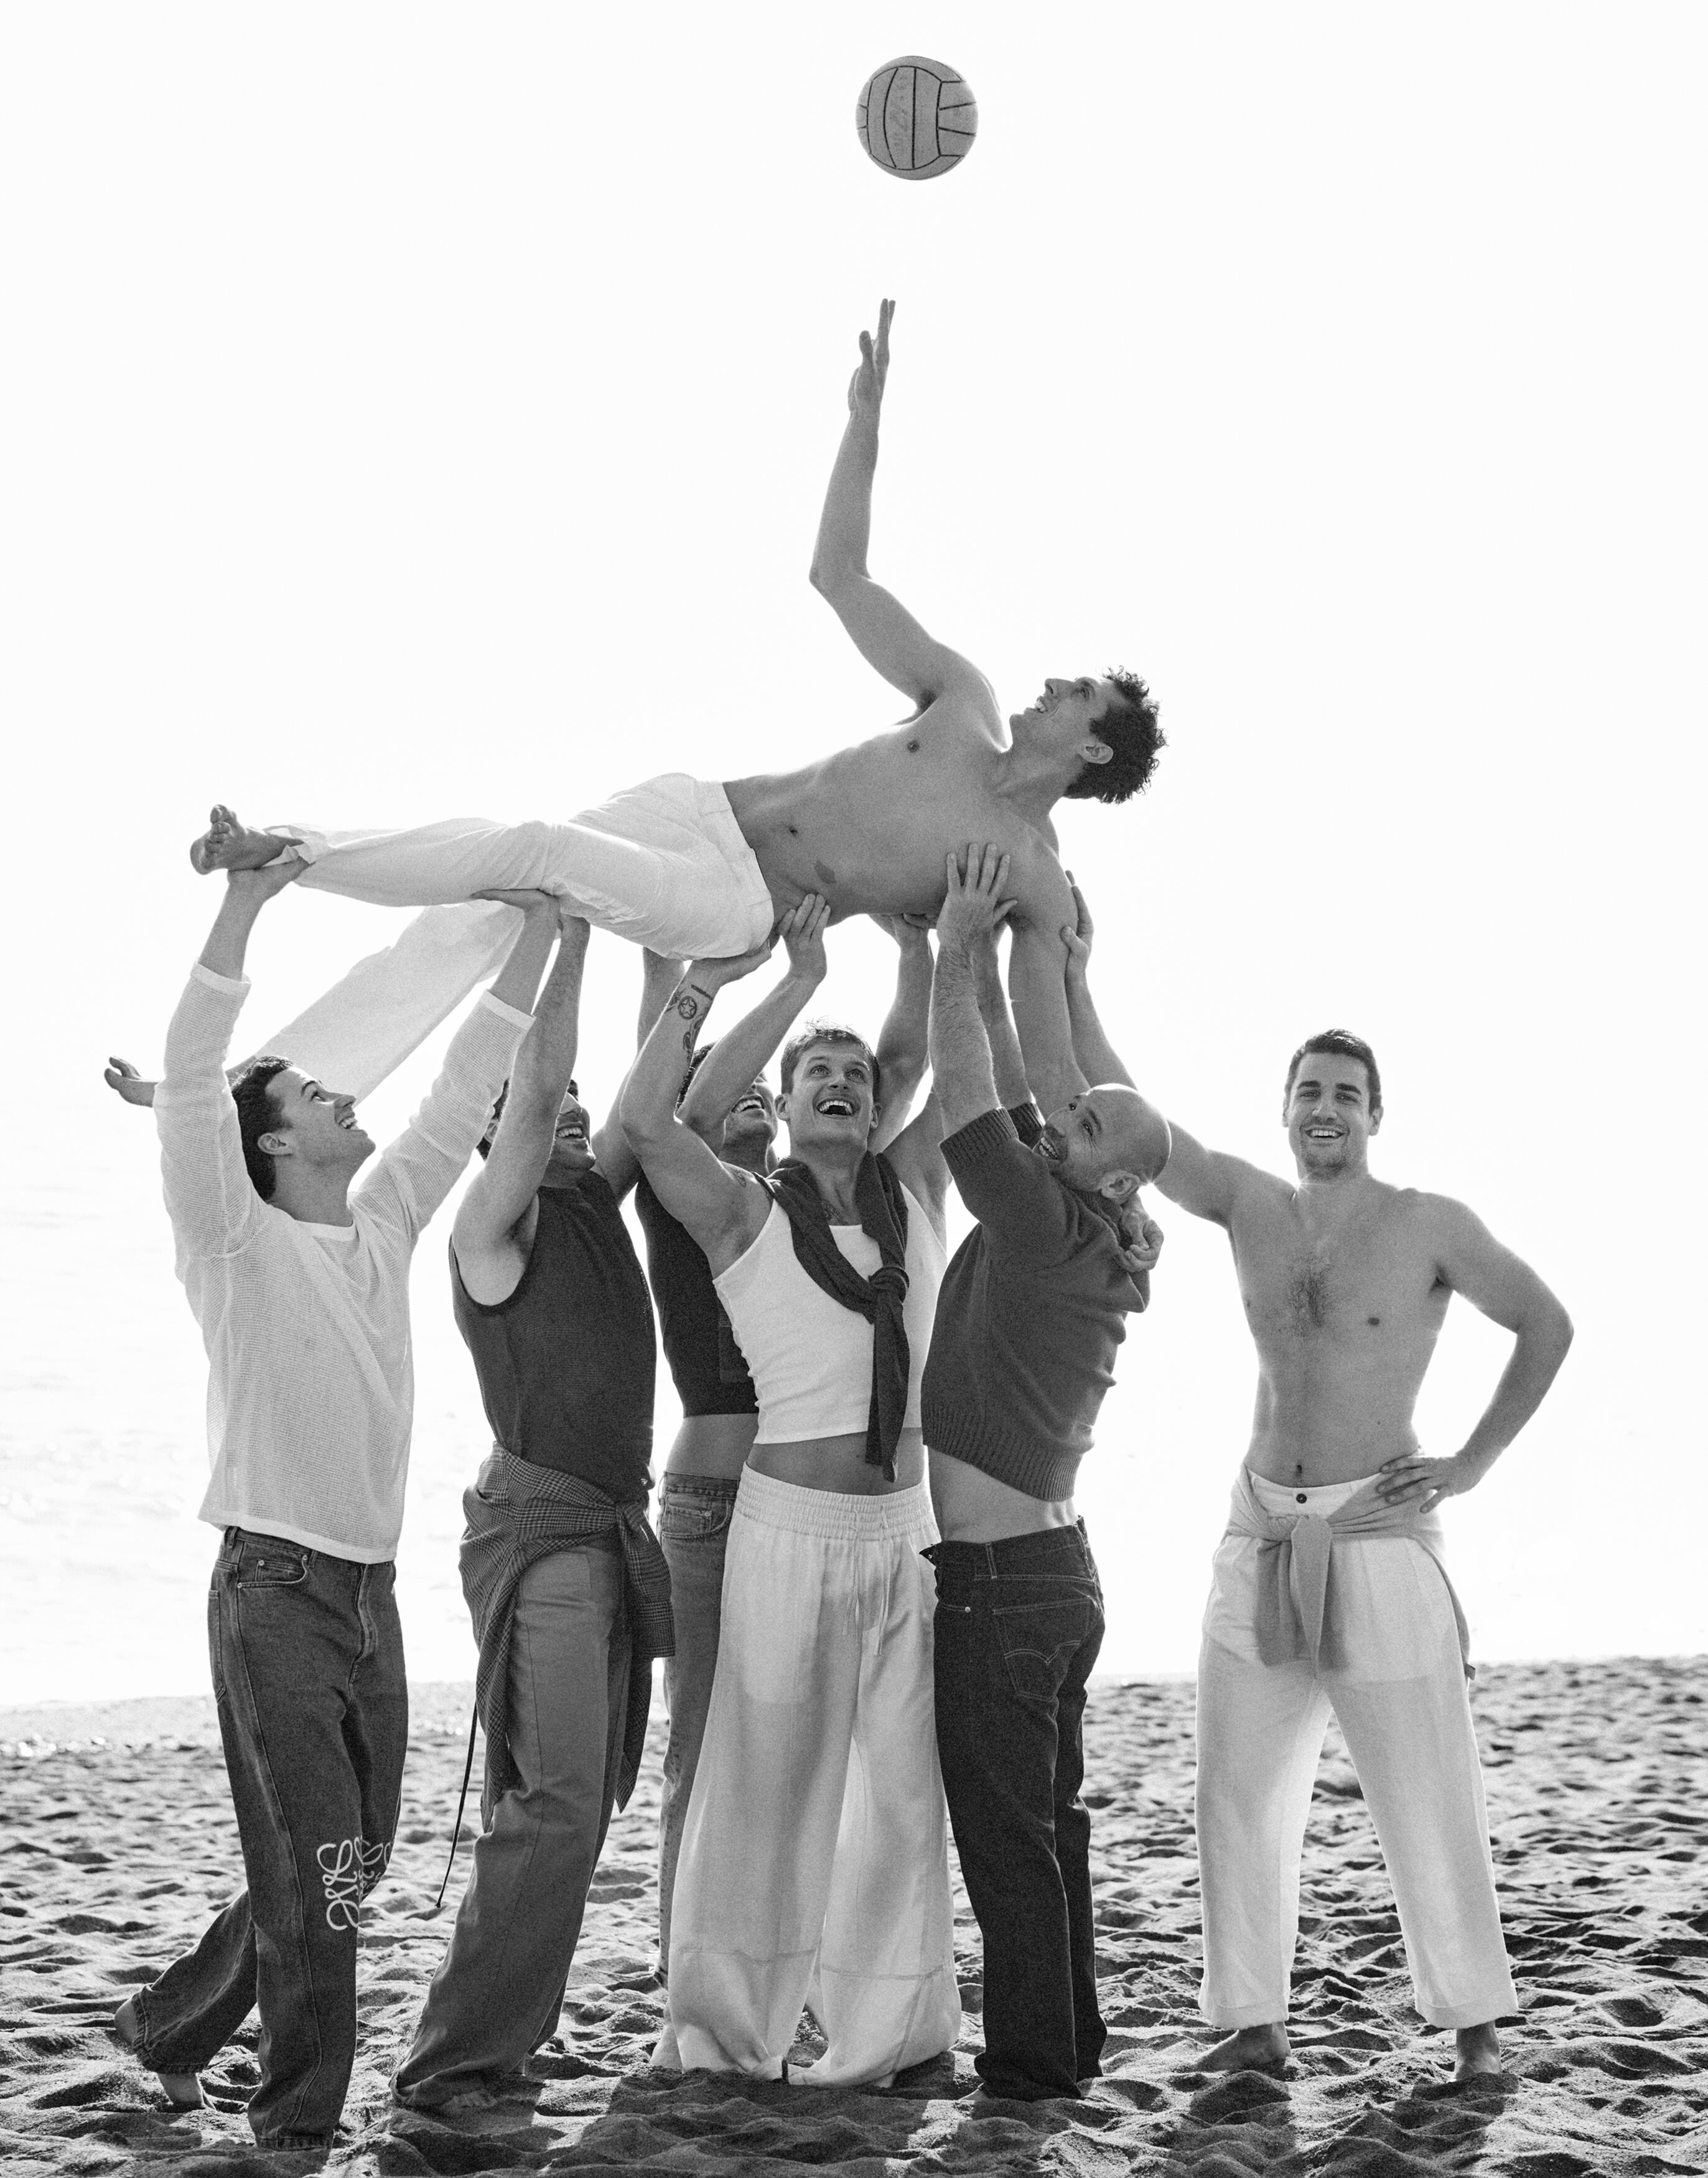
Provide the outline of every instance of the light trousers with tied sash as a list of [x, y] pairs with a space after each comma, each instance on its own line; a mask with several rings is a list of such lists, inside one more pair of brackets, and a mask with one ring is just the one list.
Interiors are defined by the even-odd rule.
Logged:
[[1269, 1482], [1242, 1468], [1234, 1486], [1229, 1527], [1217, 1551], [1199, 1665], [1196, 1814], [1205, 1948], [1202, 2008], [1212, 2024], [1226, 2030], [1285, 2020], [1298, 1932], [1300, 1859], [1313, 1784], [1331, 1713], [1340, 1724], [1393, 1885], [1418, 2010], [1431, 2024], [1456, 2029], [1493, 2020], [1518, 2009], [1497, 1905], [1479, 1758], [1468, 1698], [1465, 1622], [1445, 1570], [1440, 1519], [1379, 1500], [1371, 1478], [1301, 1491]]

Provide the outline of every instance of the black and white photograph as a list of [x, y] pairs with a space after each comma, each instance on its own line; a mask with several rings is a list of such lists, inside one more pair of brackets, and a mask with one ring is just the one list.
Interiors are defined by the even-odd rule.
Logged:
[[657, 2171], [1256, 2178], [1651, 2178], [1708, 2170], [1708, 1497], [1701, 1374], [1702, 800], [1708, 792], [1708, 22], [1699, 8], [909, 1], [747, 7], [20, 0], [0, 14], [0, 698], [10, 791], [0, 873], [9, 985], [0, 1388], [0, 2168], [11, 2178]]

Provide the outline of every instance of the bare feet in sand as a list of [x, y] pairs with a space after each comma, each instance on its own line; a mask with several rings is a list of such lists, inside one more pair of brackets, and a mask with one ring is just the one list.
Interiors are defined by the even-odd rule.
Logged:
[[273, 862], [285, 846], [299, 843], [298, 835], [280, 832], [259, 831], [243, 825], [228, 806], [215, 805], [211, 811], [208, 830], [191, 844], [189, 857], [197, 874], [208, 875], [217, 870], [255, 870]]
[[1503, 2069], [1497, 2031], [1493, 2022], [1456, 2031], [1453, 2079], [1460, 2082], [1475, 2077], [1499, 2076]]
[[[199, 2077], [194, 2072], [156, 2071], [163, 2092], [176, 2109], [189, 2109], [201, 2106], [205, 2101]], [[127, 1998], [114, 2017], [113, 2030], [120, 2043], [134, 2053], [141, 2039], [141, 2028], [134, 1998]]]
[[1190, 2068], [1197, 2071], [1276, 2070], [1286, 2062], [1290, 2055], [1290, 2043], [1284, 2023], [1272, 2022], [1236, 2030], [1215, 2045]]

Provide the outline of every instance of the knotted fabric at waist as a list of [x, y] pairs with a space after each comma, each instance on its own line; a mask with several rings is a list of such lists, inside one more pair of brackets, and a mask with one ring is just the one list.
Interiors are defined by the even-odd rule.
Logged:
[[[1315, 1669], [1322, 1669], [1325, 1646], [1332, 1664], [1338, 1651], [1330, 1607], [1330, 1565], [1336, 1542], [1404, 1537], [1417, 1543], [1437, 1565], [1452, 1604], [1467, 1675], [1470, 1677], [1469, 1625], [1446, 1568], [1442, 1527], [1437, 1512], [1420, 1513], [1415, 1500], [1391, 1502], [1377, 1495], [1379, 1475], [1369, 1476], [1325, 1513], [1306, 1508], [1297, 1512], [1266, 1508], [1248, 1466], [1241, 1464], [1233, 1486], [1227, 1535], [1258, 1541], [1256, 1640], [1260, 1656], [1266, 1665], [1308, 1660]], [[1272, 1496], [1276, 1486], [1263, 1486]]]
[[462, 1583], [478, 1639], [477, 1705], [486, 1735], [486, 1789], [494, 1801], [517, 1780], [507, 1729], [509, 1662], [517, 1593], [528, 1568], [555, 1552], [615, 1532], [623, 1558], [631, 1658], [623, 1745], [616, 1804], [625, 1807], [638, 1776], [649, 1705], [653, 1658], [675, 1655], [668, 1568], [643, 1502], [619, 1503], [579, 1477], [517, 1458], [496, 1445], [474, 1486], [464, 1493], [465, 1530], [459, 1559]]

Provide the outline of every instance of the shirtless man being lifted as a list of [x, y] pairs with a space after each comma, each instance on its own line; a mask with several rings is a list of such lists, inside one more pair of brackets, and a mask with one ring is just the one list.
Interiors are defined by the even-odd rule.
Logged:
[[916, 706], [902, 725], [792, 772], [710, 783], [676, 773], [648, 781], [566, 824], [499, 824], [460, 818], [408, 831], [326, 835], [299, 826], [255, 832], [221, 806], [190, 852], [198, 870], [261, 867], [291, 843], [308, 865], [299, 882], [382, 904], [428, 907], [391, 949], [366, 961], [269, 1044], [364, 1092], [394, 1068], [503, 952], [514, 917], [503, 906], [455, 905], [493, 887], [541, 887], [572, 900], [587, 920], [679, 959], [739, 955], [756, 945], [810, 892], [829, 900], [833, 922], [862, 912], [933, 914], [944, 898], [945, 858], [974, 839], [1008, 854], [1014, 911], [1010, 992], [1033, 1091], [1048, 1111], [1067, 1099], [1073, 1062], [1065, 1001], [1062, 928], [1075, 915], [1049, 812], [1060, 797], [1124, 802], [1147, 785], [1163, 740], [1146, 684], [1127, 673], [1048, 680], [1039, 698], [1003, 725], [990, 683], [969, 661], [935, 640], [866, 570], [867, 546], [893, 304], [884, 302], [850, 386], [848, 423], [827, 492], [811, 576], [865, 658]]
[[[1231, 2030], [1202, 2061], [1211, 2070], [1279, 2064], [1290, 2050], [1285, 2024], [1297, 1924], [1300, 1853], [1312, 1783], [1331, 1708], [1340, 1723], [1392, 1880], [1419, 2010], [1432, 2024], [1456, 2030], [1456, 2077], [1500, 2070], [1495, 2020], [1518, 2009], [1500, 1929], [1464, 1653], [1465, 1628], [1442, 1562], [1439, 1502], [1474, 1487], [1541, 1403], [1573, 1336], [1566, 1312], [1540, 1278], [1456, 1201], [1381, 1182], [1368, 1171], [1367, 1147], [1382, 1119], [1381, 1083], [1370, 1047], [1341, 1030], [1310, 1038], [1290, 1063], [1283, 1103], [1297, 1184], [1206, 1148], [1177, 1125], [1159, 1190], [1188, 1211], [1226, 1228], [1260, 1368], [1253, 1432], [1215, 1562], [1198, 1675], [1197, 1819], [1205, 1949], [1202, 2007], [1212, 2025]], [[1515, 1334], [1515, 1347], [1487, 1408], [1456, 1453], [1425, 1457], [1411, 1426], [1414, 1406], [1453, 1293]], [[1085, 1004], [1082, 972], [1068, 982], [1076, 1017]]]

